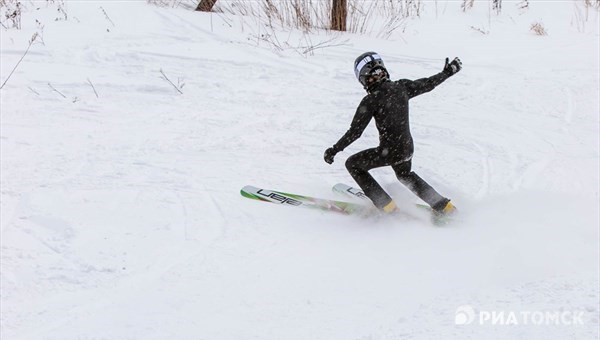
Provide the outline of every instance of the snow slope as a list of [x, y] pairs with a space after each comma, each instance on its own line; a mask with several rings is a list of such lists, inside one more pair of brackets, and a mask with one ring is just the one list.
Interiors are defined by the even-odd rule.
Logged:
[[[275, 339], [526, 338], [531, 339], [598, 338], [599, 194], [599, 62], [597, 13], [592, 13], [583, 33], [573, 27], [573, 3], [534, 3], [527, 12], [506, 5], [504, 14], [488, 18], [485, 6], [464, 14], [457, 3], [440, 1], [436, 11], [426, 2], [424, 18], [407, 21], [405, 30], [385, 40], [360, 35], [276, 30], [280, 52], [260, 37], [268, 32], [253, 19], [153, 7], [141, 2], [67, 2], [69, 20], [55, 21], [52, 7], [24, 13], [24, 30], [1, 30], [1, 78], [3, 82], [25, 50], [38, 18], [44, 23], [43, 44], [35, 44], [1, 93], [1, 339]], [[368, 49], [380, 52], [394, 79], [427, 77], [440, 71], [445, 57], [461, 56], [465, 69], [432, 92], [411, 100], [411, 124], [416, 146], [413, 169], [456, 203], [462, 213], [458, 223], [436, 229], [412, 206], [417, 199], [397, 182], [389, 168], [372, 171], [402, 208], [420, 216], [417, 220], [387, 218], [364, 219], [270, 205], [241, 198], [238, 190], [246, 184], [335, 199], [329, 188], [337, 182], [352, 183], [342, 164], [349, 155], [378, 143], [374, 125], [330, 166], [322, 161], [322, 152], [344, 133], [364, 92], [351, 72], [354, 58]], [[490, 311], [583, 311], [583, 325], [455, 325], [455, 311], [463, 304]], [[540, 38], [529, 31], [530, 23], [542, 20], [550, 35]], [[183, 96], [161, 77], [160, 69], [175, 83], [181, 77]], [[330, 45], [303, 56], [299, 47], [322, 43]], [[490, 32], [486, 36], [471, 26]]]

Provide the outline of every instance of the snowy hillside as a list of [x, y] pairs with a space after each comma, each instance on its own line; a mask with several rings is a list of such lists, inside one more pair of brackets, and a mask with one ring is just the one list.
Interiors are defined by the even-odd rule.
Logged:
[[[22, 30], [1, 30], [1, 82], [5, 81], [27, 48], [33, 32], [42, 33], [4, 87], [1, 94], [1, 339], [488, 339], [598, 339], [599, 315], [599, 49], [598, 14], [593, 10], [583, 22], [572, 2], [533, 2], [525, 12], [509, 2], [501, 15], [489, 15], [487, 4], [463, 14], [457, 1], [425, 3], [423, 18], [409, 20], [387, 40], [365, 35], [264, 28], [253, 18], [150, 6], [143, 1], [67, 2], [68, 20], [58, 20], [55, 7], [31, 8], [23, 14]], [[242, 198], [238, 192], [245, 184], [337, 200], [330, 187], [337, 182], [354, 184], [343, 165], [347, 156], [378, 143], [374, 124], [330, 166], [323, 161], [323, 152], [345, 132], [364, 93], [351, 68], [355, 57], [370, 49], [381, 53], [393, 79], [426, 77], [441, 71], [445, 57], [461, 57], [465, 69], [431, 92], [411, 100], [411, 126], [415, 144], [414, 169], [460, 209], [458, 222], [437, 228], [414, 205], [417, 200], [386, 167], [372, 172], [402, 208], [418, 218], [365, 218], [276, 206]], [[473, 322], [459, 326], [461, 305], [481, 312], [527, 313], [566, 312], [580, 316], [579, 322], [499, 324]], [[539, 37], [528, 29], [534, 22], [542, 22], [549, 35]], [[182, 93], [162, 77], [161, 70]]]

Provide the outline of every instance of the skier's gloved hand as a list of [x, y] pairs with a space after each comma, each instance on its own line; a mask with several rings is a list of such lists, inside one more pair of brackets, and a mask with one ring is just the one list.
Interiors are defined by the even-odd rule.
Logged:
[[331, 164], [334, 162], [334, 158], [337, 153], [337, 151], [332, 147], [331, 147], [327, 149], [324, 154], [324, 159], [326, 163]]
[[449, 58], [446, 58], [445, 63], [445, 65], [443, 71], [445, 73], [449, 76], [451, 76], [458, 72], [462, 69], [462, 63], [458, 57], [456, 57], [450, 62], [449, 63]]

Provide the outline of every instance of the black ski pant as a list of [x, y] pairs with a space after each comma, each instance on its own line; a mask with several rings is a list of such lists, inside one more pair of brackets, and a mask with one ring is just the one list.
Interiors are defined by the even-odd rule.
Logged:
[[442, 210], [450, 200], [441, 195], [414, 172], [410, 170], [412, 165], [411, 160], [413, 156], [405, 157], [395, 157], [385, 149], [379, 147], [365, 150], [351, 156], [346, 160], [346, 167], [349, 172], [356, 182], [377, 208], [381, 209], [391, 202], [391, 198], [375, 180], [369, 173], [369, 170], [380, 167], [387, 166], [391, 166], [395, 173], [399, 181], [412, 191], [416, 195], [428, 204], [435, 210]]

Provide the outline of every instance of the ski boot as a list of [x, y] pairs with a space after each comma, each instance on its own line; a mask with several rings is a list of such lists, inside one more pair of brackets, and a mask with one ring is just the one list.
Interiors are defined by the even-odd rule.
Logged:
[[394, 201], [392, 199], [390, 202], [381, 209], [384, 213], [389, 214], [394, 213], [397, 209], [397, 207]]
[[452, 203], [449, 199], [443, 206], [436, 209], [432, 209], [433, 214], [432, 217], [432, 222], [436, 225], [444, 225], [449, 223], [452, 221], [452, 217], [457, 213], [457, 209]]

